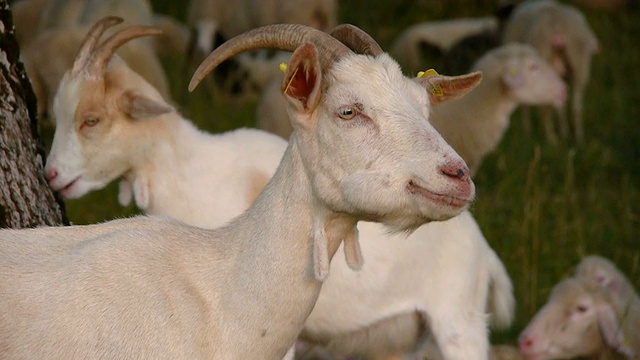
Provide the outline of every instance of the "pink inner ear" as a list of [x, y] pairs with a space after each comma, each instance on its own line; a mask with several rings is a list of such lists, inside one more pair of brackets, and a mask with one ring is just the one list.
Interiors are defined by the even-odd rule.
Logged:
[[303, 63], [299, 63], [292, 76], [285, 91], [287, 95], [299, 100], [303, 105], [305, 109], [308, 109], [308, 99], [314, 88], [317, 78], [316, 74], [312, 71], [308, 71]]

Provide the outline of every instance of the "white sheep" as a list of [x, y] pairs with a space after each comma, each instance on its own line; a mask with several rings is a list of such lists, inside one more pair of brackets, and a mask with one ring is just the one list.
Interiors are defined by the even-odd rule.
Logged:
[[[520, 44], [508, 44], [492, 50], [479, 59], [471, 70], [483, 72], [483, 82], [468, 94], [458, 99], [435, 106], [430, 120], [433, 125], [464, 159], [474, 174], [478, 168], [483, 158], [497, 147], [509, 124], [510, 116], [520, 104], [552, 104], [557, 107], [562, 106], [567, 96], [567, 89], [564, 83], [548, 64], [531, 46]], [[272, 132], [285, 138], [291, 133], [291, 126], [286, 121], [286, 112], [285, 101], [277, 91], [276, 85], [270, 84], [260, 100], [256, 109], [257, 127]]]
[[628, 359], [637, 359], [640, 351], [640, 300], [637, 295], [625, 302], [613, 301], [616, 296], [596, 283], [583, 278], [570, 277], [564, 280], [554, 287], [546, 304], [538, 312], [520, 336], [519, 341], [520, 352], [528, 359], [544, 360], [549, 359], [562, 359], [582, 356], [603, 359], [609, 358], [613, 355]]
[[557, 107], [562, 106], [567, 96], [567, 90], [564, 83], [532, 46], [521, 44], [506, 44], [487, 53], [474, 64], [472, 70], [483, 72], [483, 80], [480, 85], [464, 97], [448, 103], [444, 103], [435, 107], [433, 115], [430, 119], [435, 128], [440, 132], [449, 144], [464, 158], [471, 170], [475, 174], [485, 156], [496, 148], [508, 127], [511, 115], [519, 105], [552, 104]]
[[[413, 25], [402, 32], [393, 42], [389, 52], [400, 64], [404, 70], [410, 74], [414, 74], [423, 68], [424, 64], [434, 60], [429, 58], [435, 55], [441, 55], [460, 40], [472, 34], [480, 33], [486, 31], [496, 31], [499, 23], [495, 17], [482, 17], [480, 18], [464, 18], [449, 20], [435, 21], [431, 21]], [[422, 54], [428, 50], [429, 54]]]
[[419, 228], [405, 239], [403, 235], [389, 235], [378, 223], [360, 222], [358, 226], [362, 255], [367, 261], [359, 272], [350, 271], [344, 257], [336, 257], [331, 264], [331, 276], [326, 280], [317, 302], [304, 327], [303, 338], [324, 344], [335, 353], [352, 354], [376, 358], [387, 358], [382, 356], [405, 356], [419, 353], [427, 345], [431, 345], [427, 354], [448, 359], [486, 359], [488, 352], [487, 316], [499, 327], [507, 327], [513, 318], [514, 304], [511, 282], [502, 263], [487, 243], [472, 214], [466, 212], [447, 221], [427, 224]]
[[[97, 225], [0, 231], [0, 308], [7, 309], [0, 318], [0, 347], [8, 358], [150, 358], [281, 359], [299, 333], [318, 296], [329, 262], [342, 242], [354, 269], [361, 264], [356, 228], [357, 220], [380, 221], [392, 231], [407, 231], [433, 220], [445, 220], [463, 212], [475, 194], [466, 164], [429, 124], [430, 103], [456, 96], [480, 80], [480, 73], [459, 77], [432, 76], [415, 81], [403, 76], [397, 63], [385, 54], [375, 57], [357, 55], [341, 43], [322, 32], [299, 25], [275, 25], [254, 30], [227, 42], [211, 54], [193, 75], [190, 91], [218, 64], [238, 52], [258, 47], [272, 47], [294, 52], [283, 85], [295, 130], [276, 173], [249, 209], [222, 228], [211, 230], [186, 225], [163, 217], [136, 217]], [[58, 96], [58, 104], [79, 104], [73, 119], [84, 136], [70, 139], [73, 143], [90, 140], [92, 130], [102, 119], [93, 112], [83, 111], [105, 87], [101, 77], [116, 47], [130, 38], [155, 31], [137, 27], [124, 31], [96, 50], [97, 33], [114, 21], [106, 18], [91, 32], [69, 74], [62, 80], [69, 92]], [[105, 104], [117, 104], [134, 116], [163, 109], [167, 106], [137, 92], [121, 92]], [[429, 89], [441, 87], [445, 95], [437, 99]], [[387, 90], [373, 93], [371, 88]], [[99, 151], [116, 153], [108, 148]]]
[[639, 302], [638, 296], [635, 291], [632, 285], [626, 277], [616, 266], [613, 262], [603, 257], [595, 255], [590, 255], [583, 259], [576, 268], [575, 277], [594, 282], [611, 294], [614, 301], [618, 302], [617, 306], [624, 306], [624, 303], [628, 302], [635, 298]]
[[[583, 116], [583, 97], [589, 79], [592, 56], [599, 51], [598, 41], [582, 13], [574, 7], [551, 0], [538, 0], [525, 2], [516, 8], [505, 26], [503, 37], [504, 42], [520, 42], [530, 44], [536, 48], [539, 52], [554, 68], [561, 75], [569, 80], [572, 94], [571, 99], [572, 125], [576, 141], [580, 144], [584, 143]], [[543, 119], [547, 140], [553, 143], [557, 143], [557, 136], [548, 110]], [[569, 133], [569, 125], [563, 109], [558, 111], [561, 135], [567, 138]]]

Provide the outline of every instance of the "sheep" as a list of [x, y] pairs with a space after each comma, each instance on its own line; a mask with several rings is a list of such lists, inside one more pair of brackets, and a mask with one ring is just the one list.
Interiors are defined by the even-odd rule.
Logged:
[[[264, 0], [260, 1], [248, 0], [230, 2], [217, 0], [192, 0], [188, 9], [187, 24], [192, 30], [189, 55], [192, 60], [199, 60], [230, 37], [259, 26], [278, 23], [297, 23], [311, 26], [323, 31], [328, 31], [337, 25], [337, 0]], [[232, 59], [233, 63], [225, 64], [214, 74], [215, 85], [228, 100], [242, 101], [256, 97], [278, 73], [277, 66], [287, 55], [277, 52], [274, 57], [264, 51], [257, 51], [258, 55], [253, 56], [247, 52]]]
[[554, 287], [547, 302], [538, 312], [519, 337], [520, 352], [528, 359], [560, 359], [582, 356], [604, 359], [614, 356], [629, 359], [637, 359], [640, 352], [640, 332], [636, 331], [640, 328], [640, 301], [637, 296], [623, 304], [614, 300], [615, 296], [598, 284], [585, 278], [570, 277], [562, 281]]
[[[188, 89], [192, 90], [220, 62], [238, 52], [258, 47], [273, 47], [293, 52], [283, 84], [295, 129], [277, 171], [249, 209], [223, 227], [211, 230], [195, 227], [164, 217], [133, 217], [96, 225], [0, 231], [0, 308], [9, 309], [0, 319], [0, 345], [4, 356], [16, 358], [153, 358], [280, 359], [287, 352], [311, 311], [328, 271], [328, 264], [342, 242], [353, 269], [362, 265], [355, 224], [360, 220], [381, 222], [394, 232], [410, 231], [429, 221], [444, 221], [463, 212], [474, 197], [475, 189], [465, 163], [428, 122], [430, 104], [459, 96], [480, 81], [481, 73], [457, 77], [432, 76], [413, 81], [403, 76], [397, 63], [384, 53], [376, 57], [359, 55], [325, 33], [300, 25], [273, 25], [251, 31], [233, 39], [211, 53], [194, 74]], [[71, 91], [58, 95], [57, 104], [79, 104], [73, 118], [88, 138], [70, 138], [74, 144], [91, 139], [91, 130], [102, 118], [82, 110], [105, 86], [100, 77], [118, 44], [143, 33], [157, 32], [138, 27], [124, 31], [93, 52], [99, 31], [114, 21], [110, 18], [100, 21], [83, 46], [72, 69], [61, 81]], [[121, 92], [106, 103], [119, 105], [134, 116], [166, 106], [138, 93]], [[442, 96], [434, 96], [433, 88], [443, 88]], [[386, 89], [372, 94], [371, 88]]]
[[378, 224], [360, 221], [358, 228], [362, 254], [368, 260], [359, 272], [350, 271], [347, 262], [340, 256], [331, 262], [331, 275], [326, 281], [314, 308], [306, 322], [302, 335], [304, 339], [324, 344], [335, 353], [358, 355], [375, 358], [398, 357], [418, 354], [427, 345], [431, 346], [428, 355], [451, 359], [486, 359], [488, 354], [487, 307], [493, 324], [502, 328], [508, 326], [512, 320], [514, 303], [511, 283], [502, 263], [487, 243], [472, 214], [465, 210], [461, 215], [446, 221], [427, 224], [419, 228], [405, 239], [402, 235], [391, 236]]
[[[507, 44], [489, 52], [479, 59], [471, 70], [483, 72], [483, 82], [464, 97], [435, 106], [430, 120], [433, 125], [464, 159], [474, 174], [477, 170], [483, 158], [497, 147], [509, 124], [510, 116], [519, 104], [552, 104], [558, 107], [562, 106], [567, 96], [566, 85], [530, 45], [519, 44]], [[257, 127], [272, 132], [285, 138], [289, 136], [292, 127], [285, 122], [285, 104], [283, 98], [276, 91], [275, 85], [271, 84], [259, 102], [256, 111]]]
[[632, 285], [621, 271], [617, 268], [613, 262], [603, 257], [595, 255], [591, 255], [584, 258], [577, 267], [575, 273], [575, 277], [593, 282], [611, 294], [616, 306], [620, 307], [624, 306], [626, 302], [633, 301], [640, 302], [640, 299], [636, 293]]
[[[571, 99], [572, 125], [575, 139], [578, 144], [584, 144], [583, 115], [583, 102], [584, 92], [588, 82], [592, 56], [599, 51], [598, 40], [588, 24], [583, 14], [577, 9], [569, 5], [561, 4], [552, 0], [538, 0], [524, 3], [517, 7], [506, 24], [503, 37], [504, 42], [520, 42], [530, 44], [536, 48], [539, 52], [554, 68], [560, 75], [569, 79], [572, 94]], [[555, 144], [558, 139], [548, 110], [543, 118], [546, 137], [550, 143]], [[566, 139], [569, 135], [569, 126], [564, 111], [558, 110], [560, 133]]]
[[436, 106], [433, 115], [430, 119], [433, 125], [465, 160], [474, 175], [477, 171], [483, 158], [497, 147], [509, 124], [510, 116], [519, 104], [552, 104], [556, 107], [562, 107], [567, 96], [566, 86], [545, 60], [529, 45], [511, 43], [504, 45], [487, 53], [474, 64], [473, 70], [482, 71], [484, 75], [482, 83], [478, 87], [462, 98]]
[[440, 58], [452, 46], [463, 38], [471, 34], [479, 33], [485, 31], [493, 31], [497, 29], [498, 23], [497, 19], [493, 17], [483, 17], [479, 18], [463, 18], [451, 20], [433, 21], [417, 24], [410, 27], [401, 33], [393, 42], [390, 49], [390, 53], [400, 64], [404, 70], [411, 74], [418, 72], [425, 63], [432, 61], [434, 57]]

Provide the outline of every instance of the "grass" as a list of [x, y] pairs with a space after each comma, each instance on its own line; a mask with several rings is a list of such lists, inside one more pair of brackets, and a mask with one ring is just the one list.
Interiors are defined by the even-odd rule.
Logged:
[[[640, 8], [635, 4], [627, 11], [610, 13], [585, 9], [589, 21], [600, 40], [601, 53], [593, 59], [592, 78], [585, 99], [585, 120], [586, 144], [578, 149], [572, 141], [553, 147], [546, 142], [539, 126], [527, 134], [516, 115], [498, 150], [486, 159], [475, 179], [478, 195], [472, 209], [487, 239], [504, 262], [513, 281], [518, 304], [516, 321], [511, 330], [493, 335], [496, 342], [512, 342], [536, 311], [545, 301], [553, 285], [569, 274], [583, 255], [600, 254], [614, 261], [640, 289], [640, 89]], [[357, 24], [374, 36], [385, 48], [406, 27], [418, 21], [467, 16], [485, 16], [497, 1], [378, 1], [354, 0], [341, 5], [340, 21]], [[179, 100], [182, 111], [203, 128], [216, 132], [253, 124], [255, 101], [229, 104], [202, 87], [188, 96], [185, 89], [192, 70], [186, 71], [180, 59], [171, 59], [165, 63], [174, 86], [174, 97]], [[93, 193], [81, 200], [67, 201], [67, 214], [74, 223], [91, 223], [137, 213], [134, 207], [120, 208], [116, 200], [117, 186], [113, 184], [105, 190]], [[158, 11], [184, 18], [184, 2], [152, 1]]]

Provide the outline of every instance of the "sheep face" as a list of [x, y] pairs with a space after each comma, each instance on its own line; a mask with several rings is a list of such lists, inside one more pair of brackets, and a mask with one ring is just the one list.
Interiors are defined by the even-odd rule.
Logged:
[[69, 72], [63, 77], [54, 100], [54, 113], [57, 120], [53, 142], [45, 169], [46, 176], [52, 188], [66, 198], [78, 198], [93, 190], [103, 188], [110, 182], [125, 173], [130, 168], [132, 155], [143, 151], [140, 139], [136, 138], [136, 120], [150, 117], [173, 111], [173, 108], [166, 104], [155, 90], [139, 76], [128, 68], [121, 59], [114, 57], [103, 77], [75, 76]]
[[528, 360], [536, 360], [570, 358], [581, 356], [598, 355], [604, 348], [603, 338], [609, 345], [618, 342], [623, 343], [622, 334], [618, 325], [615, 312], [601, 297], [606, 295], [596, 288], [575, 279], [571, 278], [558, 284], [553, 290], [547, 303], [537, 314], [520, 336], [519, 342], [520, 350]]
[[[290, 119], [295, 130], [291, 142], [299, 145], [302, 156], [308, 163], [304, 164], [317, 196], [333, 211], [359, 214], [365, 218], [383, 222], [393, 230], [406, 230], [414, 228], [427, 221], [447, 219], [460, 213], [474, 197], [474, 188], [466, 164], [429, 123], [430, 95], [424, 86], [403, 76], [397, 63], [385, 54], [375, 58], [361, 55], [350, 55], [334, 64], [322, 75], [312, 44], [300, 48], [294, 53], [282, 85], [282, 89], [289, 104]], [[451, 90], [461, 94], [476, 86], [482, 76], [477, 73], [469, 77], [451, 78], [438, 76], [434, 81], [444, 93], [443, 99], [448, 97]]]
[[[508, 44], [491, 53], [485, 58], [480, 59], [475, 69], [486, 73], [498, 71], [496, 77], [502, 84], [504, 89], [516, 103], [527, 105], [552, 105], [557, 108], [563, 107], [567, 97], [567, 86], [549, 63], [542, 58], [532, 46], [520, 44]], [[495, 70], [490, 67], [495, 67], [495, 63], [501, 64]]]

